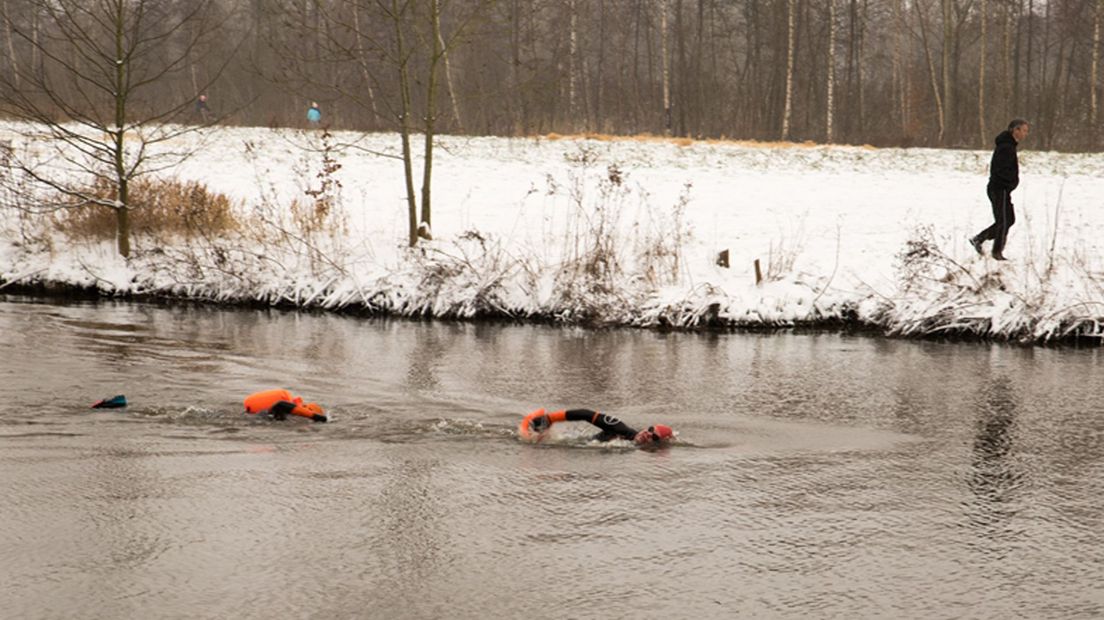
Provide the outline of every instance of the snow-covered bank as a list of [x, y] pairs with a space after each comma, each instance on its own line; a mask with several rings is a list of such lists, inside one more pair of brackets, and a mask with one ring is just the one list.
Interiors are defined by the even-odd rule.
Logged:
[[[218, 127], [164, 147], [198, 152], [172, 172], [235, 198], [248, 228], [197, 243], [134, 239], [136, 251], [129, 262], [116, 257], [112, 243], [74, 242], [47, 234], [14, 209], [0, 212], [6, 240], [0, 248], [0, 279], [95, 286], [107, 293], [148, 293], [218, 300], [277, 302], [331, 308], [354, 306], [408, 315], [453, 316], [503, 315], [645, 326], [723, 324], [754, 326], [862, 322], [898, 334], [952, 333], [1033, 341], [1104, 333], [1104, 268], [1100, 262], [1104, 215], [1097, 207], [1104, 188], [1104, 156], [1030, 152], [1030, 139], [1021, 155], [1022, 184], [1015, 194], [1018, 221], [1011, 231], [1007, 265], [976, 256], [965, 239], [992, 221], [984, 191], [989, 152], [697, 143], [684, 146], [657, 140], [518, 139], [441, 137], [434, 168], [434, 240], [408, 250], [403, 182], [395, 135], [335, 133], [329, 151], [341, 165], [329, 190], [335, 209], [307, 230], [289, 205], [319, 187], [325, 145], [319, 132]], [[10, 124], [1, 130], [17, 152], [36, 149]], [[730, 268], [716, 264], [722, 250], [728, 250]], [[756, 285], [755, 261], [765, 280]]]

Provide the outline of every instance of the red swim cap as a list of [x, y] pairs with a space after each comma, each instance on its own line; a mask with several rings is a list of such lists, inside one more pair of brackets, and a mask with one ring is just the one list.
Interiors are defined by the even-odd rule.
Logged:
[[657, 439], [662, 440], [672, 439], [674, 436], [674, 432], [672, 428], [668, 426], [660, 424], [655, 424], [651, 429], [653, 434]]

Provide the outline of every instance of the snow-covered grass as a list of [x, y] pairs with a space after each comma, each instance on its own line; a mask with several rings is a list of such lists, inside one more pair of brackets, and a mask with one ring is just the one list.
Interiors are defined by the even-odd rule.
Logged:
[[[330, 308], [357, 306], [381, 312], [440, 317], [506, 316], [641, 326], [778, 326], [859, 322], [901, 335], [946, 334], [1042, 341], [1075, 335], [1104, 336], [1104, 269], [1100, 261], [1103, 232], [1104, 156], [1032, 152], [1030, 139], [1021, 152], [1021, 187], [1013, 194], [1017, 215], [1003, 264], [976, 255], [965, 240], [992, 221], [984, 190], [990, 152], [628, 139], [440, 137], [434, 168], [433, 240], [406, 249], [407, 215], [397, 136], [222, 127], [180, 137], [163, 148], [179, 151], [199, 150], [170, 173], [231, 196], [247, 229], [188, 243], [158, 244], [136, 237], [130, 262], [116, 256], [111, 242], [62, 242], [40, 222], [15, 209], [1, 210], [0, 278], [5, 282], [44, 282], [93, 287], [110, 294], [160, 294], [224, 301], [258, 301]], [[0, 125], [0, 141], [9, 140], [18, 155], [40, 149], [17, 125]], [[715, 261], [722, 249], [729, 251], [729, 269]], [[756, 283], [756, 260], [764, 280]]]

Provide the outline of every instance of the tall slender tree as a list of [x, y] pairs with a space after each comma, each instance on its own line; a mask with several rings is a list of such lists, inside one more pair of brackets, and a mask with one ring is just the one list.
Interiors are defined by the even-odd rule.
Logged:
[[987, 21], [986, 0], [980, 0], [979, 13], [980, 30], [978, 72], [978, 111], [979, 145], [984, 147], [987, 141], [985, 102], [985, 69], [987, 60], [986, 39], [986, 29]]
[[787, 32], [786, 67], [784, 105], [782, 120], [781, 140], [790, 140], [790, 125], [792, 113], [793, 84], [794, 78], [795, 12], [795, 0], [787, 0]]
[[828, 18], [828, 37], [827, 41], [828, 51], [826, 55], [826, 142], [830, 143], [834, 142], [834, 129], [833, 125], [835, 76], [835, 0], [827, 0]]
[[1089, 123], [1092, 136], [1092, 146], [1097, 146], [1100, 131], [1097, 125], [1098, 117], [1098, 102], [1097, 95], [1098, 73], [1100, 50], [1100, 41], [1101, 19], [1104, 12], [1104, 0], [1097, 0], [1094, 6], [1089, 85], [1090, 101]]

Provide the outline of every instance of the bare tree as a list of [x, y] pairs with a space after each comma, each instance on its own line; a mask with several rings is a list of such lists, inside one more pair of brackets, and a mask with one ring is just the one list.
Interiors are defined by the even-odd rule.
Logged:
[[915, 0], [914, 5], [916, 10], [920, 28], [921, 36], [933, 94], [935, 100], [938, 123], [938, 142], [942, 143], [945, 131], [945, 109], [938, 84], [927, 33], [926, 18], [922, 6], [922, 0]]
[[980, 31], [978, 71], [978, 112], [979, 134], [979, 145], [984, 146], [987, 140], [985, 105], [985, 80], [986, 52], [986, 25], [987, 19], [986, 0], [980, 0], [979, 18], [980, 24]]
[[894, 41], [894, 64], [898, 77], [896, 88], [898, 95], [898, 111], [900, 122], [900, 130], [903, 137], [907, 137], [909, 133], [909, 96], [910, 85], [906, 63], [906, 14], [902, 7], [903, 0], [893, 0], [893, 14], [896, 27]]
[[670, 78], [668, 44], [668, 0], [660, 0], [659, 5], [660, 9], [660, 26], [662, 73], [662, 97], [664, 116], [664, 128], [666, 136], [672, 134], [672, 115], [670, 91]]
[[[12, 24], [10, 20], [5, 17], [5, 33], [12, 78], [12, 86], [16, 89], [20, 87], [19, 80], [20, 68], [15, 48]], [[4, 16], [9, 16], [9, 0], [3, 0], [0, 8]]]
[[431, 189], [433, 154], [433, 143], [436, 127], [437, 71], [438, 65], [445, 56], [444, 41], [441, 34], [440, 17], [441, 19], [440, 0], [429, 0], [429, 18], [431, 30], [431, 54], [429, 62], [425, 108], [423, 180], [421, 191], [421, 215], [419, 227], [419, 235], [431, 239]]
[[[940, 0], [943, 31], [941, 55], [941, 74], [943, 121], [943, 127], [949, 127], [953, 132], [955, 128], [955, 98], [952, 65], [954, 61], [955, 38], [954, 17], [954, 8], [955, 0]], [[941, 128], [940, 137], [940, 143], [944, 141], [946, 135]]]
[[[82, 0], [30, 0], [24, 5], [43, 20], [25, 24], [4, 7], [3, 24], [23, 46], [29, 47], [37, 61], [19, 65], [10, 78], [3, 78], [0, 104], [6, 114], [28, 122], [42, 134], [53, 155], [49, 162], [17, 161], [20, 171], [59, 197], [37, 206], [52, 209], [97, 206], [115, 211], [118, 253], [126, 258], [131, 254], [129, 212], [135, 207], [128, 190], [133, 179], [177, 164], [189, 154], [185, 152], [154, 153], [152, 148], [194, 128], [169, 124], [191, 110], [194, 93], [174, 97], [167, 84], [188, 79], [188, 58], [204, 56], [199, 50], [218, 32], [224, 19], [211, 0], [199, 0], [185, 4], [140, 0], [108, 0], [92, 3]], [[226, 63], [216, 66], [203, 86], [215, 82]], [[97, 186], [111, 188], [108, 197], [96, 192]]]
[[793, 84], [794, 62], [795, 0], [787, 0], [787, 43], [784, 106], [782, 120], [781, 140], [789, 140], [791, 116], [792, 112]]
[[828, 52], [826, 56], [826, 142], [830, 143], [834, 142], [833, 129], [833, 122], [835, 75], [835, 0], [827, 0], [828, 6]]
[[1096, 146], [1096, 140], [1100, 133], [1097, 124], [1098, 101], [1097, 96], [1098, 65], [1100, 52], [1100, 25], [1102, 14], [1104, 10], [1104, 0], [1096, 0], [1093, 16], [1093, 27], [1089, 83], [1090, 105], [1089, 122], [1093, 136], [1093, 146]]

